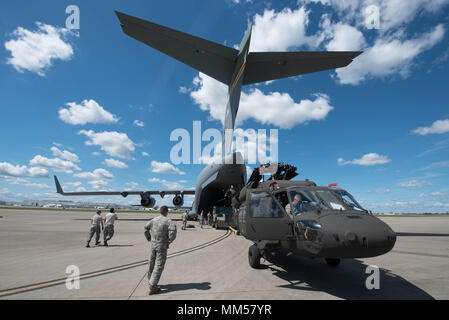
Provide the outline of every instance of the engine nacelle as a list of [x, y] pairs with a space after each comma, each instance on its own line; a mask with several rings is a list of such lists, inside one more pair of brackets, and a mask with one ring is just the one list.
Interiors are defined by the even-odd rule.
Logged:
[[183, 196], [179, 195], [176, 195], [173, 199], [173, 204], [175, 207], [179, 207], [183, 205], [184, 201]]
[[146, 193], [141, 194], [141, 206], [152, 208], [155, 206], [156, 202], [156, 200], [152, 197], [151, 196], [148, 192], [144, 192]]

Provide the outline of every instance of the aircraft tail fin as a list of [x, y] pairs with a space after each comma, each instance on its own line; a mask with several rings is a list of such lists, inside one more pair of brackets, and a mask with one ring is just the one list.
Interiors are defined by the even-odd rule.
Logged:
[[64, 192], [59, 182], [57, 176], [56, 178], [56, 174], [54, 177], [56, 188], [56, 192], [62, 195], [64, 194]]
[[177, 60], [229, 86], [224, 126], [223, 144], [222, 155], [223, 159], [232, 152], [232, 136], [240, 100], [241, 86], [315, 72], [347, 66], [361, 51], [346, 52], [249, 52], [252, 28], [250, 24], [238, 50], [182, 32], [172, 29], [116, 11], [116, 15], [120, 21], [124, 33]]

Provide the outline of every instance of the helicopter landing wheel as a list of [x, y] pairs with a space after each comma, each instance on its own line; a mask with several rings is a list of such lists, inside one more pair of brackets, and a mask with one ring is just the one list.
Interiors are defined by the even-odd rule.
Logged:
[[260, 263], [261, 255], [260, 251], [257, 246], [258, 245], [253, 244], [253, 245], [249, 247], [248, 256], [250, 266], [255, 269], [259, 269], [260, 267]]
[[333, 267], [337, 267], [340, 263], [341, 259], [337, 258], [325, 258], [326, 263], [330, 266]]

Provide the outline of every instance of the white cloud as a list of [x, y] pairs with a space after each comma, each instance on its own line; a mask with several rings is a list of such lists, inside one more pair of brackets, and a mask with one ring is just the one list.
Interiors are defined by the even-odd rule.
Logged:
[[375, 41], [374, 45], [368, 48], [347, 67], [337, 69], [336, 74], [340, 83], [356, 85], [366, 79], [373, 78], [383, 78], [393, 75], [398, 74], [404, 77], [408, 76], [414, 59], [423, 52], [430, 49], [439, 42], [441, 41], [445, 33], [444, 25], [440, 24], [431, 31], [413, 39], [401, 40], [401, 32], [385, 38], [379, 38]]
[[96, 181], [94, 180], [110, 180], [114, 178], [114, 175], [105, 169], [99, 168], [97, 169], [96, 169], [92, 172], [83, 172], [72, 175], [75, 177]]
[[47, 170], [42, 168], [34, 167], [29, 168], [25, 166], [15, 165], [15, 166], [9, 163], [5, 162], [0, 162], [0, 176], [19, 177], [28, 177], [35, 178], [44, 177], [48, 177], [48, 172]]
[[[316, 39], [316, 46], [323, 44], [327, 50], [364, 50], [363, 54], [358, 57], [347, 67], [336, 69], [336, 78], [340, 83], [356, 85], [367, 79], [374, 78], [384, 78], [393, 76], [398, 74], [404, 78], [409, 75], [417, 57], [423, 52], [430, 49], [442, 40], [445, 33], [445, 28], [442, 23], [427, 32], [415, 31], [414, 37], [407, 33], [406, 24], [410, 23], [419, 15], [435, 13], [449, 3], [449, 0], [414, 0], [410, 1], [394, 0], [347, 0], [343, 1], [337, 0], [299, 0], [297, 4], [306, 4], [313, 2], [333, 7], [330, 14], [326, 8], [321, 17], [318, 31], [311, 37]], [[364, 10], [373, 5], [379, 7], [380, 28], [374, 31], [367, 30], [366, 19], [367, 14]], [[361, 31], [369, 32], [366, 39]], [[337, 13], [337, 21], [331, 20]]]
[[135, 182], [126, 182], [128, 183], [124, 183], [129, 186], [130, 186], [130, 188], [134, 190], [138, 188], [139, 187], [139, 183]]
[[400, 186], [406, 188], [420, 188], [426, 186], [432, 186], [432, 183], [427, 181], [419, 181], [415, 179], [414, 179], [407, 182], [401, 183]]
[[88, 184], [90, 184], [93, 189], [99, 189], [108, 185], [108, 181], [104, 180], [92, 180], [94, 181], [89, 181]]
[[306, 28], [309, 22], [309, 12], [303, 7], [293, 10], [286, 8], [279, 12], [275, 12], [275, 10], [264, 10], [263, 15], [257, 14], [254, 16], [252, 33], [251, 38], [250, 51], [256, 52], [261, 51], [284, 51], [290, 48], [304, 45], [313, 46], [316, 40], [312, 37], [306, 36]]
[[83, 125], [89, 123], [114, 123], [118, 122], [118, 118], [114, 115], [107, 111], [94, 100], [93, 99], [87, 100], [88, 99], [81, 101], [81, 105], [74, 102], [69, 102], [65, 104], [69, 107], [67, 108], [60, 108], [58, 112], [61, 120], [67, 123], [74, 125]]
[[107, 166], [117, 168], [123, 169], [128, 168], [127, 164], [121, 161], [115, 159], [111, 159], [111, 158], [109, 159], [105, 159], [104, 162]]
[[183, 172], [179, 169], [175, 167], [171, 164], [167, 162], [162, 162], [152, 161], [151, 164], [151, 168], [153, 173], [168, 173], [184, 175], [186, 173], [184, 172]]
[[368, 191], [369, 193], [382, 194], [386, 194], [391, 192], [391, 190], [387, 188], [388, 189], [378, 189], [370, 191]]
[[356, 28], [352, 26], [342, 23], [338, 23], [331, 26], [332, 31], [330, 31], [333, 35], [332, 40], [327, 43], [326, 48], [329, 51], [358, 51], [362, 49], [365, 44], [365, 40], [363, 34]]
[[[273, 162], [278, 162], [277, 155], [278, 136], [269, 135], [264, 131], [259, 132], [251, 129], [245, 130], [237, 127], [234, 132], [233, 147], [233, 151], [237, 151], [241, 153], [244, 161], [250, 164]], [[202, 164], [223, 163], [222, 154], [222, 143], [220, 140], [215, 146], [211, 154], [202, 154], [199, 160]], [[276, 154], [270, 154], [271, 147]], [[265, 144], [261, 142], [265, 140]]]
[[129, 159], [134, 151], [135, 149], [135, 144], [125, 133], [121, 133], [114, 131], [110, 132], [106, 131], [97, 133], [91, 130], [87, 131], [82, 129], [79, 133], [87, 136], [90, 140], [86, 141], [85, 144], [89, 146], [97, 145], [101, 147], [101, 150], [105, 151], [109, 155], [113, 157], [124, 158]]
[[[291, 128], [299, 124], [314, 120], [323, 120], [333, 108], [330, 104], [330, 100], [328, 96], [324, 94], [314, 94], [314, 100], [306, 99], [297, 102], [287, 93], [272, 92], [265, 94], [260, 90], [256, 88], [249, 91], [248, 93], [242, 91], [238, 116], [235, 123], [238, 125], [249, 119], [253, 119], [263, 124], [270, 124], [284, 128]], [[194, 85], [197, 84], [197, 89], [191, 92], [191, 96], [195, 102], [200, 106], [201, 110], [209, 112], [212, 119], [221, 121], [223, 123], [225, 114], [227, 91], [226, 86], [199, 72], [199, 76], [194, 79]]]
[[426, 198], [427, 196], [427, 194], [425, 193], [421, 193], [417, 196], [420, 198]]
[[52, 60], [58, 60], [69, 61], [73, 56], [73, 47], [64, 39], [67, 35], [72, 34], [68, 29], [56, 27], [38, 22], [36, 22], [37, 30], [33, 31], [19, 27], [11, 33], [12, 39], [4, 43], [6, 50], [11, 52], [11, 57], [7, 58], [7, 64], [11, 65], [18, 71], [23, 73], [24, 69], [42, 76], [46, 75], [43, 70], [52, 66]]
[[134, 120], [133, 124], [136, 126], [140, 127], [144, 127], [144, 125], [145, 125], [143, 121], [138, 120]]
[[165, 186], [167, 189], [172, 190], [181, 190], [185, 189], [181, 183], [177, 182], [168, 181], [164, 179], [155, 178], [151, 178], [147, 181], [154, 183], [159, 183]]
[[438, 162], [435, 162], [425, 167], [416, 170], [419, 171], [432, 170], [436, 169], [445, 168], [449, 168], [449, 161], [442, 161]]
[[52, 187], [46, 184], [32, 183], [29, 182], [22, 185], [25, 185], [23, 186], [38, 188], [52, 188]]
[[374, 5], [379, 8], [380, 28], [380, 32], [387, 32], [393, 28], [397, 28], [412, 21], [416, 16], [423, 12], [436, 12], [444, 6], [449, 3], [449, 0], [411, 0], [409, 1], [397, 0], [314, 0], [301, 0], [297, 3], [308, 3], [312, 2], [330, 6], [337, 12], [340, 21], [350, 22], [354, 22], [361, 27], [365, 27], [365, 10], [369, 5]]
[[141, 155], [146, 157], [150, 157], [150, 154], [146, 152], [141, 152]]
[[29, 164], [34, 166], [41, 167], [52, 170], [56, 172], [73, 173], [73, 171], [77, 171], [81, 170], [77, 165], [70, 161], [57, 158], [50, 159], [42, 156], [41, 155], [37, 155], [31, 160], [30, 160]]
[[353, 165], [370, 166], [379, 165], [388, 163], [392, 160], [388, 158], [389, 157], [384, 155], [380, 155], [376, 153], [369, 153], [364, 155], [359, 159], [355, 159], [351, 161], [347, 161], [342, 158], [338, 158], [338, 164], [340, 165], [355, 164]]
[[80, 161], [78, 156], [77, 155], [66, 150], [62, 151], [56, 147], [51, 147], [51, 150], [54, 156], [66, 160], [74, 162], [78, 162]]
[[419, 127], [411, 132], [421, 135], [436, 134], [442, 134], [448, 132], [449, 132], [449, 119], [444, 119], [446, 120], [438, 120], [433, 123], [430, 127]]
[[77, 188], [77, 190], [83, 187], [83, 183], [78, 181], [76, 182], [65, 182], [63, 186], [64, 191], [66, 189], [73, 188]]
[[50, 186], [46, 184], [32, 183], [27, 180], [22, 178], [12, 177], [5, 177], [7, 176], [3, 177], [9, 184], [22, 185], [27, 187], [42, 188], [51, 188]]
[[189, 92], [189, 89], [187, 87], [183, 86], [181, 86], [178, 91], [180, 93], [185, 94]]

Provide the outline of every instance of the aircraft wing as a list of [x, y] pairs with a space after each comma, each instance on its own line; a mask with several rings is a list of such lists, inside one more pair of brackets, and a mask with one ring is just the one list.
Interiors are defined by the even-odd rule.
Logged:
[[111, 195], [120, 195], [126, 197], [129, 195], [143, 195], [141, 194], [159, 195], [162, 197], [166, 195], [181, 195], [179, 194], [188, 195], [194, 195], [196, 191], [192, 190], [173, 190], [143, 191], [145, 190], [139, 191], [97, 191], [75, 192], [64, 192], [56, 176], [54, 176], [57, 194], [58, 193], [65, 196], [88, 196]]
[[350, 64], [355, 57], [362, 53], [361, 51], [324, 51], [320, 52], [250, 52], [247, 58], [246, 69], [243, 85], [245, 85], [272, 80], [299, 75], [336, 68], [344, 67]]
[[123, 32], [129, 36], [145, 44], [166, 54], [171, 57], [192, 67], [228, 85], [231, 80], [235, 62], [239, 52], [235, 49], [172, 29], [115, 11], [117, 16], [120, 21]]

